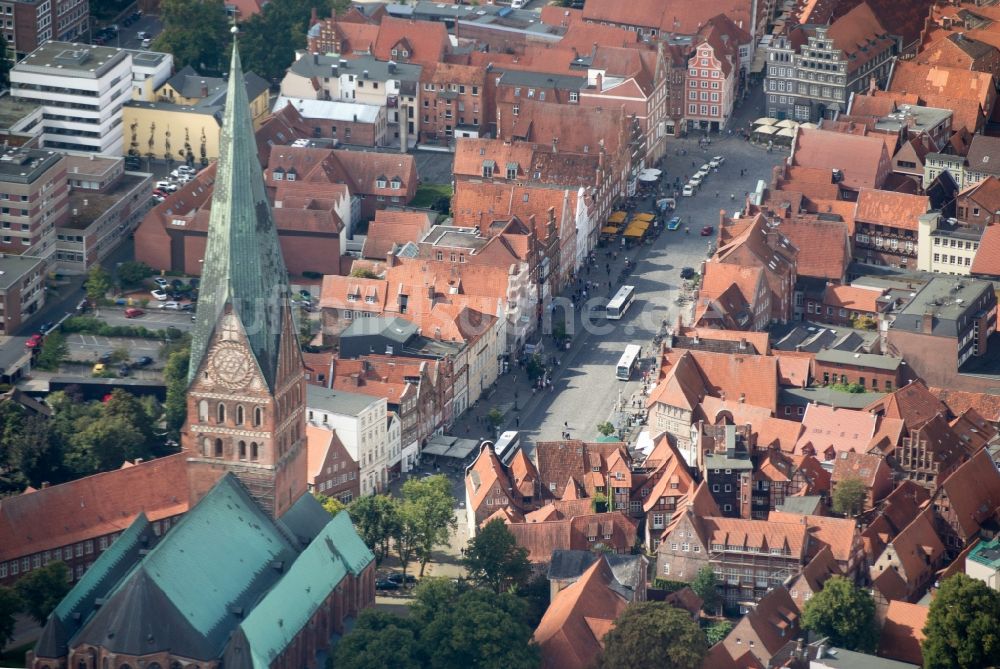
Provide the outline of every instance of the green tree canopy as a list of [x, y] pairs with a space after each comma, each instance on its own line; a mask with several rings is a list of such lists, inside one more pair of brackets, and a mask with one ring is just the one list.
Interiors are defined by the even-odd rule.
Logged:
[[597, 429], [600, 434], [605, 437], [610, 436], [616, 432], [615, 428], [613, 424], [609, 421], [605, 421], [598, 424]]
[[167, 429], [173, 439], [177, 440], [187, 414], [186, 396], [187, 392], [187, 379], [190, 357], [190, 348], [186, 346], [169, 354], [164, 370], [164, 376], [166, 387], [165, 417]]
[[15, 590], [11, 588], [0, 586], [0, 652], [12, 638], [16, 623], [16, 616], [21, 610], [23, 605]]
[[381, 563], [388, 555], [392, 538], [396, 535], [400, 522], [398, 500], [386, 495], [373, 495], [358, 498], [350, 504], [349, 511], [353, 524], [364, 542], [368, 545], [375, 555], [377, 565]]
[[616, 621], [615, 626], [605, 637], [605, 649], [600, 664], [601, 669], [700, 669], [707, 650], [705, 635], [687, 613], [666, 603], [646, 601], [630, 605]]
[[463, 559], [463, 563], [471, 579], [499, 594], [512, 588], [524, 585], [531, 573], [531, 566], [528, 560], [528, 551], [517, 544], [516, 538], [502, 519], [494, 519], [483, 527], [468, 543]]
[[315, 494], [316, 499], [321, 503], [323, 507], [331, 516], [335, 516], [348, 508], [346, 504], [334, 497], [330, 497], [320, 494]]
[[14, 53], [10, 52], [8, 43], [4, 37], [0, 36], [0, 61], [0, 85], [5, 86], [9, 86], [9, 73], [14, 57]]
[[698, 572], [690, 587], [703, 601], [703, 610], [708, 613], [715, 615], [722, 604], [722, 600], [718, 592], [717, 585], [717, 580], [713, 568], [709, 565], [704, 565]]
[[104, 268], [99, 264], [95, 264], [88, 272], [88, 277], [84, 286], [88, 300], [93, 304], [97, 304], [102, 300], [106, 298], [107, 294], [111, 287], [111, 280], [110, 276]]
[[58, 330], [54, 330], [46, 335], [42, 344], [41, 350], [36, 361], [36, 366], [41, 369], [52, 371], [56, 371], [62, 362], [69, 357], [69, 348], [64, 335]]
[[983, 582], [960, 573], [944, 580], [930, 605], [927, 621], [924, 628], [925, 640], [922, 647], [925, 669], [963, 669], [1000, 666], [1000, 593], [990, 588]]
[[15, 589], [23, 604], [23, 610], [33, 618], [38, 624], [43, 625], [51, 612], [68, 592], [70, 588], [68, 567], [61, 561], [54, 561], [23, 576], [15, 584]]
[[143, 262], [134, 260], [124, 262], [119, 265], [117, 269], [117, 276], [122, 285], [131, 286], [139, 285], [144, 280], [154, 275], [154, 271], [150, 266]]
[[421, 651], [418, 641], [418, 631], [410, 618], [405, 618], [370, 608], [362, 611], [353, 630], [338, 643], [334, 650], [332, 666], [338, 669], [422, 669]]
[[706, 630], [706, 639], [710, 647], [724, 639], [734, 627], [733, 623], [727, 620], [723, 620], [709, 626]]
[[451, 483], [445, 475], [438, 475], [419, 479], [411, 478], [404, 483], [402, 491], [403, 500], [401, 510], [405, 525], [410, 524], [408, 530], [413, 532], [413, 544], [414, 556], [420, 563], [420, 575], [423, 576], [424, 569], [431, 558], [432, 552], [437, 547], [448, 543], [451, 531], [458, 527], [454, 509], [455, 500], [451, 492]]
[[833, 645], [851, 650], [866, 652], [874, 651], [879, 636], [875, 621], [875, 607], [873, 598], [868, 592], [857, 587], [848, 579], [841, 576], [833, 576], [824, 584], [823, 589], [809, 600], [804, 607], [801, 626], [821, 636], [828, 636]]
[[189, 65], [202, 74], [221, 74], [228, 71], [229, 62], [230, 32], [225, 7], [222, 0], [161, 0], [160, 12], [164, 30], [155, 41], [154, 48], [171, 53], [174, 57], [176, 70]]
[[833, 510], [837, 513], [847, 516], [854, 516], [864, 510], [868, 492], [866, 485], [860, 478], [850, 477], [842, 480], [837, 483], [832, 495]]

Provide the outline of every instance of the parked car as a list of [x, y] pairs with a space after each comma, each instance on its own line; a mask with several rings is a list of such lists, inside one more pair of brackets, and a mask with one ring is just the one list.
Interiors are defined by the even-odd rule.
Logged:
[[43, 335], [35, 333], [25, 342], [25, 347], [30, 348], [34, 348], [38, 347], [42, 344], [43, 340]]
[[162, 180], [155, 183], [155, 188], [169, 193], [174, 192], [178, 190], [178, 186], [174, 183], [170, 181]]
[[[404, 577], [402, 573], [392, 573], [387, 577], [387, 581], [388, 580], [401, 585], [404, 581]], [[411, 574], [407, 574], [405, 578], [405, 583], [412, 584], [416, 583], [416, 577]]]
[[92, 369], [92, 375], [98, 375], [103, 374], [106, 370], [106, 365], [103, 363], [96, 363]]
[[699, 169], [700, 172], [707, 174], [711, 171], [712, 167], [711, 163], [707, 163], [702, 165]]
[[121, 377], [126, 377], [130, 375], [131, 370], [130, 366], [126, 363], [127, 364], [123, 364], [119, 367], [118, 374]]
[[154, 278], [154, 283], [161, 289], [166, 289], [169, 284], [166, 278], [160, 277]]
[[181, 306], [181, 310], [184, 311], [191, 312], [195, 311], [196, 307], [196, 305], [192, 303], [186, 303]]
[[43, 335], [47, 334], [55, 327], [54, 323], [50, 322], [44, 322], [39, 328], [39, 333]]
[[181, 306], [179, 302], [175, 301], [167, 301], [160, 304], [159, 309], [177, 310], [177, 311], [181, 310]]
[[135, 366], [140, 367], [145, 367], [150, 365], [155, 361], [149, 356], [142, 356], [135, 362]]
[[149, 49], [151, 45], [152, 40], [149, 38], [147, 38], [142, 40], [141, 45], [141, 49]]
[[165, 198], [169, 196], [169, 193], [160, 189], [155, 189], [153, 192], [153, 196], [156, 197], [165, 199]]
[[702, 181], [708, 177], [710, 171], [702, 170], [698, 170], [700, 171], [696, 172], [693, 178], [696, 178]]
[[689, 183], [684, 186], [682, 190], [682, 196], [686, 197], [690, 197], [695, 195], [696, 186]]
[[194, 179], [194, 175], [185, 173], [183, 173], [176, 177], [177, 182], [180, 184], [186, 184]]
[[709, 164], [711, 167], [716, 168], [720, 166], [725, 162], [725, 158], [722, 156], [715, 156], [710, 160]]
[[387, 579], [377, 579], [375, 583], [376, 590], [397, 590], [401, 587], [399, 584]]
[[102, 354], [98, 359], [100, 363], [107, 364], [111, 363], [112, 356], [112, 352], [106, 352]]
[[149, 36], [147, 32], [143, 31], [138, 31], [137, 34], [136, 38], [139, 40], [143, 40], [148, 38]]
[[690, 178], [688, 184], [698, 188], [702, 183], [704, 174], [703, 176], [701, 173], [697, 173]]
[[689, 280], [694, 278], [696, 274], [695, 270], [691, 267], [682, 267], [680, 274], [681, 279], [685, 280]]
[[700, 234], [702, 236], [711, 236], [714, 232], [714, 226], [705, 226], [701, 229]]
[[159, 301], [166, 301], [168, 298], [166, 293], [161, 290], [155, 289], [150, 292], [153, 298]]
[[676, 216], [670, 219], [667, 224], [667, 230], [674, 231], [678, 230], [681, 224], [681, 218]]
[[131, 307], [124, 310], [124, 314], [125, 318], [136, 318], [141, 316], [145, 313], [142, 309]]

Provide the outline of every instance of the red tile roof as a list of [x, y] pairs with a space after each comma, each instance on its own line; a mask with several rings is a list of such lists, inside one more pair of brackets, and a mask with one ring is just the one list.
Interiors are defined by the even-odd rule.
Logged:
[[959, 525], [961, 537], [966, 540], [976, 535], [983, 523], [994, 516], [1000, 506], [1000, 474], [987, 449], [982, 449], [960, 466], [940, 484], [941, 490], [947, 497], [955, 522]]
[[983, 232], [978, 250], [971, 266], [971, 274], [987, 276], [1000, 276], [1000, 225], [993, 225], [985, 228]]
[[603, 635], [613, 626], [613, 622], [626, 608], [628, 601], [611, 586], [615, 583], [614, 574], [602, 556], [575, 582], [557, 593], [542, 618], [533, 636], [533, 641], [540, 647], [543, 669], [588, 669], [603, 650]]
[[385, 260], [388, 252], [397, 245], [401, 246], [407, 242], [416, 242], [423, 238], [424, 234], [430, 229], [432, 221], [429, 214], [421, 212], [390, 210], [377, 210], [373, 221], [369, 225], [362, 253], [362, 257], [379, 260]]
[[839, 281], [843, 278], [851, 257], [848, 225], [843, 222], [815, 220], [815, 217], [796, 216], [781, 221], [778, 228], [792, 243], [798, 249], [797, 260], [797, 275]]
[[799, 387], [805, 387], [809, 384], [810, 378], [810, 371], [811, 361], [809, 357], [797, 355], [788, 355], [780, 353], [775, 353], [778, 363], [779, 383], [784, 386]]
[[802, 431], [802, 426], [800, 422], [771, 417], [766, 420], [753, 423], [753, 429], [756, 434], [756, 444], [758, 449], [775, 446], [785, 453], [792, 453]]
[[921, 646], [925, 638], [923, 630], [930, 609], [926, 606], [899, 601], [889, 601], [879, 640], [878, 655], [884, 657], [920, 666], [924, 665]]
[[841, 452], [836, 459], [832, 475], [832, 482], [835, 484], [846, 479], [859, 479], [870, 489], [875, 485], [879, 470], [888, 467], [884, 459], [878, 455], [854, 452]]
[[[928, 390], [946, 404], [953, 414], [958, 415], [969, 409], [973, 409], [985, 419], [993, 423], [1000, 423], [1000, 395], [985, 393], [969, 392], [933, 387]], [[1000, 244], [1000, 238], [996, 241]]]
[[862, 188], [859, 194], [855, 216], [855, 221], [917, 232], [918, 226], [918, 218], [929, 211], [930, 207], [929, 198], [924, 196]]
[[81, 541], [125, 530], [139, 513], [144, 513], [150, 522], [186, 513], [190, 504], [187, 463], [188, 453], [178, 453], [131, 466], [94, 475], [20, 495], [0, 499], [0, 562], [74, 544]]
[[851, 311], [878, 313], [877, 299], [883, 295], [881, 290], [842, 285], [827, 286], [824, 292], [823, 303], [834, 308], [841, 308]]
[[800, 522], [778, 522], [770, 520], [753, 520], [737, 518], [709, 517], [702, 519], [706, 541], [710, 544], [717, 544], [742, 547], [757, 547], [764, 553], [773, 548], [783, 548], [794, 557], [804, 557], [807, 543], [807, 526]]
[[373, 50], [374, 57], [381, 61], [402, 60], [399, 55], [395, 56], [390, 52], [394, 49], [407, 49], [410, 55], [402, 61], [424, 64], [441, 63], [449, 46], [448, 34], [444, 23], [436, 21], [421, 21], [398, 19], [386, 16], [381, 21]]
[[916, 380], [869, 405], [863, 410], [879, 415], [903, 420], [908, 430], [913, 430], [919, 427], [938, 414], [948, 414], [948, 408], [944, 403], [928, 390], [923, 381]]
[[795, 140], [794, 157], [794, 165], [826, 170], [839, 169], [844, 173], [843, 186], [851, 189], [876, 188], [881, 185], [880, 167], [888, 162], [889, 156], [882, 138], [875, 136], [865, 136], [851, 135], [819, 129], [799, 129]]
[[720, 397], [724, 396], [727, 400], [738, 401], [775, 411], [777, 407], [778, 366], [776, 357], [757, 355], [726, 354], [695, 350], [690, 352], [696, 361], [709, 394]]
[[874, 435], [876, 426], [876, 417], [866, 412], [815, 404], [809, 404], [802, 419], [803, 432], [796, 445], [796, 451], [805, 453], [811, 451], [821, 460], [832, 460], [837, 453], [848, 451], [864, 452]]
[[[625, 445], [619, 442], [603, 443], [584, 442], [577, 440], [552, 442], [537, 442], [535, 448], [535, 458], [544, 496], [559, 499], [563, 497], [567, 481], [574, 476], [580, 482], [597, 467], [602, 475], [606, 476], [609, 459], [616, 453], [622, 453]], [[624, 454], [627, 460], [627, 451]]]
[[853, 519], [800, 514], [780, 511], [771, 511], [768, 516], [768, 522], [785, 523], [797, 523], [805, 526], [811, 538], [809, 545], [809, 553], [812, 557], [823, 547], [828, 547], [837, 561], [845, 565], [852, 560], [855, 549], [860, 546], [860, 534], [857, 525]]
[[911, 61], [897, 61], [893, 66], [892, 79], [888, 88], [890, 92], [912, 93], [927, 101], [928, 106], [941, 106], [930, 102], [938, 97], [964, 100], [974, 102], [988, 113], [988, 102], [993, 96], [993, 76], [989, 73], [949, 67], [926, 65]]
[[[607, 513], [590, 513], [569, 518], [518, 523], [510, 523], [508, 527], [519, 545], [527, 549], [529, 561], [536, 563], [548, 563], [554, 550], [591, 550], [599, 543], [618, 553], [627, 552], [636, 542], [637, 531], [635, 523], [618, 510]], [[527, 522], [530, 515], [524, 518]]]
[[[741, 619], [722, 643], [732, 657], [740, 658], [748, 651], [763, 666], [770, 666], [771, 657], [798, 635], [800, 612], [785, 586], [781, 585], [772, 589], [761, 599], [753, 610]], [[760, 641], [747, 651], [750, 641], [755, 639]], [[752, 666], [740, 662], [739, 667]]]

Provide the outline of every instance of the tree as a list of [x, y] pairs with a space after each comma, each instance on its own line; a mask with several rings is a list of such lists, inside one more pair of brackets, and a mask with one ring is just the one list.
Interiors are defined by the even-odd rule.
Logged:
[[491, 429], [491, 430], [495, 431], [503, 421], [503, 414], [496, 408], [492, 408], [487, 414], [485, 418]]
[[727, 620], [722, 620], [712, 625], [706, 629], [706, 639], [710, 647], [724, 639], [734, 627], [733, 623]]
[[466, 669], [471, 666], [480, 669], [535, 669], [541, 663], [538, 648], [530, 642], [533, 631], [525, 622], [526, 606], [520, 599], [508, 593], [497, 595], [478, 588], [463, 593], [431, 620], [426, 622], [420, 638], [427, 660], [426, 666], [432, 669]]
[[421, 512], [415, 505], [404, 503], [399, 506], [398, 523], [395, 528], [392, 536], [403, 575], [403, 583], [405, 584], [409, 564], [414, 560], [417, 554], [417, 546], [420, 539], [420, 529], [422, 522], [419, 516]]
[[531, 572], [531, 567], [526, 549], [518, 545], [515, 537], [502, 519], [495, 519], [488, 523], [469, 541], [462, 561], [471, 579], [499, 594], [525, 584]]
[[9, 86], [9, 74], [14, 54], [10, 54], [8, 43], [4, 37], [0, 35], [0, 85], [5, 86]]
[[422, 576], [433, 551], [438, 546], [448, 544], [451, 530], [458, 529], [454, 510], [455, 502], [451, 492], [451, 483], [445, 475], [437, 475], [421, 479], [410, 479], [403, 484], [403, 517], [414, 523], [409, 529], [415, 531], [415, 557], [420, 561], [420, 576]]
[[133, 286], [141, 284], [142, 281], [154, 275], [154, 270], [144, 262], [138, 261], [127, 261], [120, 264], [117, 269], [117, 276], [120, 282], [124, 285]]
[[44, 625], [49, 615], [69, 591], [70, 585], [68, 581], [69, 571], [67, 566], [61, 561], [54, 561], [38, 569], [34, 569], [15, 583], [15, 591], [23, 604], [23, 611], [29, 615], [40, 625]]
[[960, 669], [1000, 665], [1000, 593], [990, 588], [983, 582], [959, 573], [944, 580], [930, 606], [926, 624], [924, 628], [925, 640], [922, 647], [925, 669]]
[[421, 669], [420, 650], [417, 638], [418, 632], [414, 620], [370, 608], [362, 611], [352, 631], [339, 641], [334, 650], [332, 666], [338, 669], [385, 669], [389, 667], [403, 669]]
[[848, 516], [853, 516], [863, 511], [868, 494], [867, 486], [860, 478], [850, 477], [837, 482], [832, 495], [833, 509], [836, 513]]
[[80, 470], [93, 472], [104, 471], [120, 467], [124, 461], [142, 457], [145, 453], [143, 435], [137, 427], [121, 416], [111, 416], [90, 421], [85, 428], [70, 438], [73, 453], [67, 455], [67, 460], [73, 459]]
[[717, 580], [713, 569], [710, 565], [706, 565], [700, 568], [690, 586], [697, 595], [702, 598], [703, 602], [702, 608], [707, 613], [716, 614], [722, 603], [721, 598], [718, 593], [717, 584]]
[[176, 67], [181, 68], [189, 65], [203, 74], [225, 72], [227, 68], [231, 35], [229, 31], [225, 8], [222, 0], [164, 0], [159, 4], [164, 30], [155, 41], [154, 48], [159, 51], [166, 51], [173, 54]]
[[398, 530], [399, 522], [399, 502], [394, 498], [384, 495], [374, 495], [359, 498], [351, 503], [348, 510], [354, 525], [359, 534], [375, 555], [377, 566], [388, 556], [391, 541]]
[[331, 516], [335, 516], [348, 508], [342, 501], [334, 497], [331, 497], [320, 494], [316, 494], [316, 499], [321, 503], [323, 507]]
[[610, 436], [615, 433], [616, 430], [613, 424], [609, 421], [605, 421], [598, 424], [597, 429], [600, 434], [605, 437]]
[[875, 605], [872, 596], [866, 591], [858, 588], [847, 578], [840, 576], [834, 576], [826, 581], [822, 590], [811, 598], [804, 607], [802, 618], [802, 626], [821, 636], [829, 637], [831, 644], [850, 650], [869, 652], [874, 650], [879, 636], [875, 621]]
[[111, 288], [111, 281], [110, 276], [104, 268], [99, 264], [95, 264], [88, 273], [88, 277], [85, 283], [85, 287], [87, 298], [92, 304], [96, 305], [106, 298], [107, 294]]
[[167, 430], [173, 439], [176, 441], [187, 414], [186, 396], [187, 392], [187, 380], [190, 355], [190, 347], [185, 347], [169, 354], [164, 371], [164, 376], [166, 388], [166, 399], [164, 409]]
[[42, 416], [32, 415], [24, 417], [19, 429], [15, 431], [11, 430], [3, 439], [8, 449], [8, 462], [19, 472], [18, 487], [29, 484], [37, 488], [44, 482], [55, 483], [59, 482], [59, 474], [62, 470], [61, 453], [57, 443], [53, 437], [49, 421]]
[[414, 590], [414, 601], [411, 607], [411, 618], [422, 621], [430, 621], [450, 609], [459, 596], [468, 590], [468, 586], [444, 577], [428, 577], [421, 580]]
[[350, 271], [350, 276], [355, 278], [376, 279], [378, 278], [376, 274], [369, 269], [365, 268], [357, 268]]
[[53, 371], [57, 370], [62, 362], [69, 357], [69, 348], [66, 342], [65, 336], [58, 330], [54, 330], [45, 336], [42, 345], [41, 350], [36, 361], [36, 367], [46, 370]]
[[705, 635], [687, 613], [666, 603], [649, 601], [631, 604], [617, 619], [614, 627], [605, 637], [605, 649], [600, 664], [601, 669], [700, 669], [707, 650]]
[[0, 652], [12, 638], [16, 623], [16, 616], [22, 609], [23, 603], [13, 588], [0, 586]]

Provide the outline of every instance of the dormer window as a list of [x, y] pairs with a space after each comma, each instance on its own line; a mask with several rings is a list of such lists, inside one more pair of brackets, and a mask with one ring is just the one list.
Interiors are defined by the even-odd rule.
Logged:
[[273, 171], [272, 176], [275, 181], [280, 181], [284, 179], [284, 171], [279, 168]]
[[294, 170], [290, 170], [287, 172], [286, 179], [288, 181], [295, 181], [296, 179], [296, 173]]
[[387, 180], [383, 177], [379, 177], [381, 178], [376, 179], [376, 187], [379, 188], [386, 188], [387, 184]]
[[482, 166], [482, 176], [485, 178], [492, 178], [496, 166], [495, 161], [491, 160], [484, 160]]
[[516, 117], [517, 116], [519, 115], [519, 105], [513, 105], [512, 110], [512, 115]]
[[399, 190], [401, 187], [401, 182], [398, 178], [394, 178], [391, 182], [391, 189], [395, 190]]
[[569, 94], [569, 102], [574, 103], [578, 102], [579, 96], [578, 92], [572, 90]]
[[393, 57], [397, 57], [398, 55], [398, 50], [394, 48], [394, 49], [391, 50], [391, 54]]
[[408, 50], [405, 50], [405, 49], [401, 51], [401, 56], [405, 58], [409, 56], [409, 54]]

